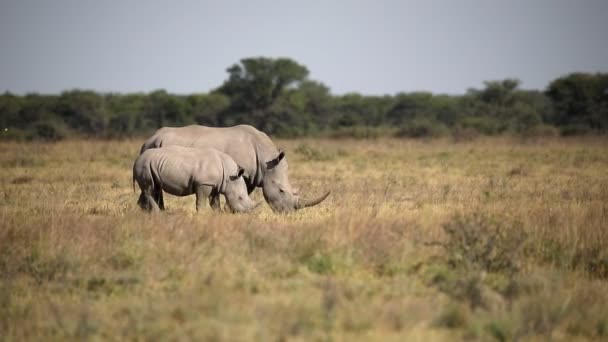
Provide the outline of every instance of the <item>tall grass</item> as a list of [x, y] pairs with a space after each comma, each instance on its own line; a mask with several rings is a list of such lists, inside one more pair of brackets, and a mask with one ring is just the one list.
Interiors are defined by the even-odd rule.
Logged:
[[276, 142], [287, 150], [291, 182], [305, 195], [313, 196], [329, 188], [333, 194], [319, 206], [288, 215], [275, 215], [266, 204], [250, 215], [236, 215], [194, 210], [194, 199], [166, 196], [167, 211], [156, 215], [140, 212], [131, 182], [131, 166], [139, 149], [140, 141], [69, 141], [52, 144], [2, 143], [0, 149], [0, 335], [5, 340], [63, 340], [86, 339], [119, 340], [417, 340], [608, 339], [608, 295], [608, 145], [604, 138], [519, 140], [486, 138], [455, 143], [448, 140], [301, 140]]

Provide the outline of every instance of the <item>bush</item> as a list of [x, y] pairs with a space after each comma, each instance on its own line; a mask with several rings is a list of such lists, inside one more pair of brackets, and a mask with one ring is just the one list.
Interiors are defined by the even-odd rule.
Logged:
[[452, 329], [465, 327], [470, 324], [471, 318], [471, 313], [465, 306], [461, 305], [456, 305], [452, 304], [443, 310], [439, 316], [434, 320], [434, 325], [438, 327], [443, 327]]
[[583, 269], [588, 276], [601, 279], [608, 279], [608, 254], [601, 244], [596, 244], [598, 245], [587, 246], [580, 248], [574, 254], [572, 258], [571, 267], [574, 269]]
[[548, 125], [541, 124], [530, 128], [521, 133], [523, 134], [522, 135], [526, 137], [555, 137], [559, 135], [559, 131], [556, 127]]
[[32, 138], [52, 141], [56, 141], [64, 139], [68, 136], [68, 130], [63, 123], [51, 120], [46, 120], [35, 123], [33, 126]]
[[382, 136], [386, 136], [390, 135], [390, 129], [383, 127], [359, 126], [353, 126], [349, 127], [339, 127], [329, 133], [329, 137], [334, 138], [344, 138], [367, 139], [375, 139]]
[[499, 272], [514, 273], [518, 271], [524, 243], [527, 237], [520, 224], [506, 224], [502, 221], [479, 214], [469, 216], [456, 216], [442, 227], [448, 239], [443, 243], [439, 243], [447, 250], [449, 264], [454, 267], [462, 267], [473, 270], [481, 270], [491, 272]]
[[572, 136], [587, 135], [591, 133], [592, 133], [592, 129], [587, 125], [581, 124], [574, 124], [570, 125], [564, 126], [560, 128], [560, 132], [562, 136]]
[[459, 126], [452, 129], [452, 138], [457, 142], [465, 142], [472, 141], [479, 137], [480, 133], [476, 130], [472, 128], [468, 127], [461, 127]]
[[495, 119], [488, 117], [466, 117], [459, 123], [464, 128], [471, 128], [482, 134], [487, 135], [492, 135], [496, 134], [500, 132], [500, 126], [499, 122]]
[[0, 140], [6, 140], [19, 141], [26, 140], [28, 137], [28, 132], [24, 130], [20, 129], [12, 128], [2, 128], [2, 131], [0, 131]]
[[410, 137], [414, 138], [429, 137], [438, 137], [447, 135], [449, 132], [446, 126], [440, 122], [423, 118], [417, 118], [403, 125], [396, 134], [397, 137]]
[[333, 155], [321, 151], [305, 143], [302, 143], [296, 147], [295, 152], [303, 156], [305, 160], [310, 161], [324, 161], [333, 159]]

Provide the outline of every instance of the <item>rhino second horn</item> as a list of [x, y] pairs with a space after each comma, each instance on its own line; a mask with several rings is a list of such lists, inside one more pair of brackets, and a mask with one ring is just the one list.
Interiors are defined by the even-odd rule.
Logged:
[[298, 203], [296, 207], [296, 209], [301, 209], [319, 204], [321, 202], [327, 198], [331, 192], [332, 191], [328, 191], [328, 192], [321, 196], [315, 199], [311, 200], [303, 199], [304, 198], [299, 198]]

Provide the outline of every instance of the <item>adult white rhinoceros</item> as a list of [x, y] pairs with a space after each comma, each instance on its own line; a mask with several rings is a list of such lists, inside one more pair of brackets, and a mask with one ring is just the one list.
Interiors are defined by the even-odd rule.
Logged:
[[[227, 154], [239, 165], [245, 169], [244, 177], [250, 194], [256, 187], [262, 187], [264, 198], [275, 212], [289, 212], [307, 207], [313, 206], [321, 202], [329, 195], [330, 191], [315, 199], [303, 199], [293, 189], [288, 179], [288, 164], [283, 150], [277, 148], [266, 134], [249, 125], [240, 125], [226, 128], [191, 125], [183, 127], [166, 127], [158, 129], [142, 146], [141, 153], [151, 148], [175, 145], [200, 148], [205, 147], [214, 148]], [[214, 201], [219, 201], [219, 195], [217, 197]]]
[[136, 160], [133, 167], [133, 178], [138, 184], [141, 190], [141, 194], [138, 203], [143, 209], [157, 211], [165, 208], [162, 194], [163, 190], [173, 195], [179, 196], [196, 195], [196, 207], [197, 211], [201, 209], [205, 200], [209, 199], [211, 207], [219, 210], [219, 202], [213, 202], [214, 194], [224, 194], [229, 208], [236, 212], [247, 212], [258, 206], [249, 198], [245, 183], [242, 177], [244, 170], [235, 163], [230, 156], [217, 150], [210, 148], [201, 149], [178, 146], [170, 146], [145, 151]]

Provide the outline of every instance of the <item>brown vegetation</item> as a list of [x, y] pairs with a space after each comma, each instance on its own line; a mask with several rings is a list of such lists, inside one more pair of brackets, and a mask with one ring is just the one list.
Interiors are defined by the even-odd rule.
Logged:
[[69, 141], [52, 144], [0, 143], [0, 335], [5, 340], [70, 340], [83, 338], [149, 340], [418, 340], [607, 339], [608, 331], [608, 144], [604, 138], [569, 139], [548, 137], [529, 140], [498, 138], [423, 141], [384, 139], [370, 141], [298, 140], [277, 142], [288, 151], [291, 181], [304, 194], [317, 194], [330, 187], [333, 194], [319, 206], [288, 215], [276, 215], [265, 204], [249, 216], [194, 211], [194, 198], [164, 197], [169, 210], [158, 215], [140, 212], [131, 185], [131, 167], [139, 149], [140, 141]]

